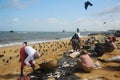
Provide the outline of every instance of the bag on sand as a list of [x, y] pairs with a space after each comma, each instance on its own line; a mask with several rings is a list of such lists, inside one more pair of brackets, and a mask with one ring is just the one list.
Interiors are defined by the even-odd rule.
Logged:
[[74, 52], [70, 54], [70, 57], [75, 58], [77, 58], [80, 54], [80, 52]]
[[120, 56], [116, 56], [109, 59], [111, 60], [108, 61], [116, 62], [120, 62]]

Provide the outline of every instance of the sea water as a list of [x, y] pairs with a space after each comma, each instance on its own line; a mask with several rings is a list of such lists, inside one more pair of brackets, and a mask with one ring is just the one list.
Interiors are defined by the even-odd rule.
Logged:
[[[25, 43], [25, 41], [29, 43], [29, 44], [39, 42], [44, 42], [49, 41], [62, 39], [67, 38], [71, 38], [74, 34], [76, 32], [45, 32], [31, 31], [16, 31], [12, 32], [6, 31], [0, 31], [0, 47], [10, 46], [15, 45], [21, 45], [24, 41]], [[80, 33], [82, 37], [83, 36], [84, 36], [88, 34], [88, 32], [82, 32]]]

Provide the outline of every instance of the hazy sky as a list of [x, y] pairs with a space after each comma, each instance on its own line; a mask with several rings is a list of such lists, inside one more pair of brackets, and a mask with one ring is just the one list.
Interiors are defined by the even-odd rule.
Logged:
[[[87, 10], [85, 10], [84, 6], [84, 2], [88, 1], [86, 0], [0, 0], [0, 31], [7, 31], [11, 30], [20, 31], [62, 31], [63, 29], [67, 31], [75, 31], [77, 27], [78, 28], [82, 31], [86, 30], [89, 31], [103, 31], [113, 29], [120, 29], [120, 0], [89, 0], [92, 4], [93, 2], [93, 6], [89, 6]], [[104, 24], [105, 23], [107, 24]]]

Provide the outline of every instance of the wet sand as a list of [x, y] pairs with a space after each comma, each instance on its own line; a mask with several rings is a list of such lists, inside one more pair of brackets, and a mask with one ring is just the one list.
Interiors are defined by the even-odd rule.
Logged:
[[[69, 39], [65, 39], [67, 40], [61, 40], [49, 42], [39, 43], [32, 44], [29, 46], [31, 46], [43, 55], [42, 56], [40, 59], [36, 60], [36, 69], [40, 68], [39, 65], [40, 64], [44, 62], [50, 62], [50, 63], [47, 67], [51, 68], [56, 67], [57, 61], [59, 59], [62, 57], [63, 53], [67, 51], [72, 49], [71, 45], [69, 45]], [[19, 77], [20, 73], [20, 68], [19, 55], [19, 51], [21, 46], [12, 46], [8, 47], [0, 48], [0, 55], [3, 55], [1, 56], [0, 57], [0, 80], [15, 80]], [[78, 76], [83, 80], [94, 80], [98, 79], [103, 80], [119, 80], [120, 78], [120, 63], [112, 62], [102, 62], [98, 60], [95, 59], [94, 61], [96, 62], [97, 60], [100, 64], [101, 68], [97, 69], [95, 69], [90, 73], [78, 72], [74, 74]], [[112, 52], [107, 52], [101, 57], [99, 58], [102, 59], [107, 60], [112, 57], [118, 55], [120, 55], [120, 49], [116, 49]], [[32, 72], [32, 71], [31, 67], [27, 67], [27, 65], [24, 70], [24, 74], [26, 75]], [[100, 36], [95, 36], [97, 40], [101, 40], [105, 37], [98, 35]], [[89, 37], [83, 37], [82, 40], [85, 40]], [[117, 39], [120, 43], [120, 38], [118, 38]], [[51, 67], [49, 66], [50, 64], [51, 66]]]

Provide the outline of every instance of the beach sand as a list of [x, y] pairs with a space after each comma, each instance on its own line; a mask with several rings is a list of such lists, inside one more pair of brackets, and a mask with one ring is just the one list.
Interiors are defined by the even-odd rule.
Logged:
[[[51, 63], [47, 66], [44, 66], [51, 68], [56, 67], [57, 61], [59, 59], [62, 57], [63, 53], [67, 51], [72, 49], [71, 45], [69, 45], [69, 39], [64, 39], [66, 40], [62, 40], [47, 42], [31, 44], [30, 46], [31, 46], [43, 55], [42, 56], [40, 59], [36, 60], [36, 69], [40, 68], [39, 65], [40, 64], [44, 62], [49, 62]], [[0, 55], [3, 55], [1, 56], [0, 57], [0, 80], [17, 80], [17, 79], [20, 75], [20, 68], [19, 55], [19, 51], [22, 45], [20, 46], [12, 46], [0, 48]], [[98, 60], [95, 59], [94, 62], [98, 61], [101, 67], [102, 68], [96, 69], [95, 69], [90, 73], [78, 72], [74, 74], [78, 76], [82, 79], [79, 80], [98, 80], [96, 79], [103, 80], [120, 80], [120, 63], [112, 62], [102, 62]], [[120, 49], [118, 48], [111, 52], [107, 52], [99, 59], [107, 60], [112, 57], [118, 55], [120, 55]], [[27, 74], [32, 72], [32, 71], [31, 67], [27, 67], [27, 65], [24, 70], [24, 74], [27, 75]], [[104, 37], [100, 35], [96, 35], [98, 36], [95, 36], [97, 40], [102, 40]], [[88, 37], [88, 36], [86, 37], [82, 37], [82, 40], [86, 40]], [[120, 43], [120, 38], [118, 38], [117, 39]], [[50, 64], [51, 66], [51, 67], [49, 66]], [[119, 48], [119, 45], [118, 46]]]

